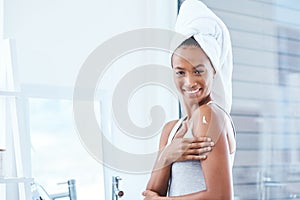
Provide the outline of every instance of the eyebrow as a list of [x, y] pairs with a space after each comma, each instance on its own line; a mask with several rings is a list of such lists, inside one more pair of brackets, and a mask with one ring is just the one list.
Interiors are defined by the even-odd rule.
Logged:
[[[199, 64], [195, 66], [193, 66], [193, 68], [204, 67], [206, 66], [203, 64]], [[177, 66], [173, 69], [184, 70], [184, 68]]]
[[193, 66], [193, 68], [204, 67], [206, 66], [203, 64], [199, 64], [195, 66]]
[[177, 66], [173, 69], [184, 70], [184, 68]]

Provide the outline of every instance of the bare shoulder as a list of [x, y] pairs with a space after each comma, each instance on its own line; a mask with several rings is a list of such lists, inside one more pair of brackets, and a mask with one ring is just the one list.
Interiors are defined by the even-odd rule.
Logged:
[[215, 104], [206, 104], [201, 106], [193, 113], [192, 117], [194, 120], [198, 120], [203, 118], [204, 115], [206, 119], [223, 120], [226, 118], [228, 118], [227, 114], [222, 110]]
[[192, 117], [193, 128], [193, 132], [196, 137], [203, 136], [207, 136], [211, 137], [215, 142], [220, 135], [221, 134], [227, 132], [228, 126], [228, 125], [230, 121], [226, 113], [217, 106], [218, 105], [212, 104], [201, 105], [193, 114]]
[[178, 121], [179, 120], [173, 120], [168, 122], [164, 125], [160, 139], [160, 148], [164, 148], [162, 147], [166, 146], [170, 133], [175, 125]]

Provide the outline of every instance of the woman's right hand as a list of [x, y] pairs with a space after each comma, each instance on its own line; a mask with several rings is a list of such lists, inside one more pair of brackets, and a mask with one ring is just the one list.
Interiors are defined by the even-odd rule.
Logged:
[[184, 136], [188, 129], [187, 127], [187, 123], [183, 122], [182, 126], [178, 131], [178, 132], [170, 144], [165, 147], [161, 152], [159, 158], [159, 162], [163, 162], [162, 164], [165, 166], [177, 161], [196, 160], [205, 160], [207, 156], [207, 155], [212, 149], [214, 145], [214, 144], [211, 139], [211, 138], [206, 137], [194, 138], [184, 138]]

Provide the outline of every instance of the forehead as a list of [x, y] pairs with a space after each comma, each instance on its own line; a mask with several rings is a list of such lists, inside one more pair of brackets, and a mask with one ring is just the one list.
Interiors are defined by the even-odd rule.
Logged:
[[175, 64], [185, 62], [185, 63], [188, 62], [193, 65], [204, 64], [210, 64], [210, 63], [209, 59], [205, 53], [200, 47], [194, 46], [182, 46], [175, 50], [172, 60], [173, 64]]

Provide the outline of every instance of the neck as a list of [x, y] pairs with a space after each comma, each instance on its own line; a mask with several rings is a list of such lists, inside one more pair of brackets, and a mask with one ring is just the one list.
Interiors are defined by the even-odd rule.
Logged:
[[199, 110], [199, 107], [206, 104], [212, 100], [210, 96], [207, 97], [201, 101], [197, 103], [193, 103], [183, 102], [185, 103], [186, 113], [189, 119], [191, 117], [195, 110], [196, 111], [198, 108]]

